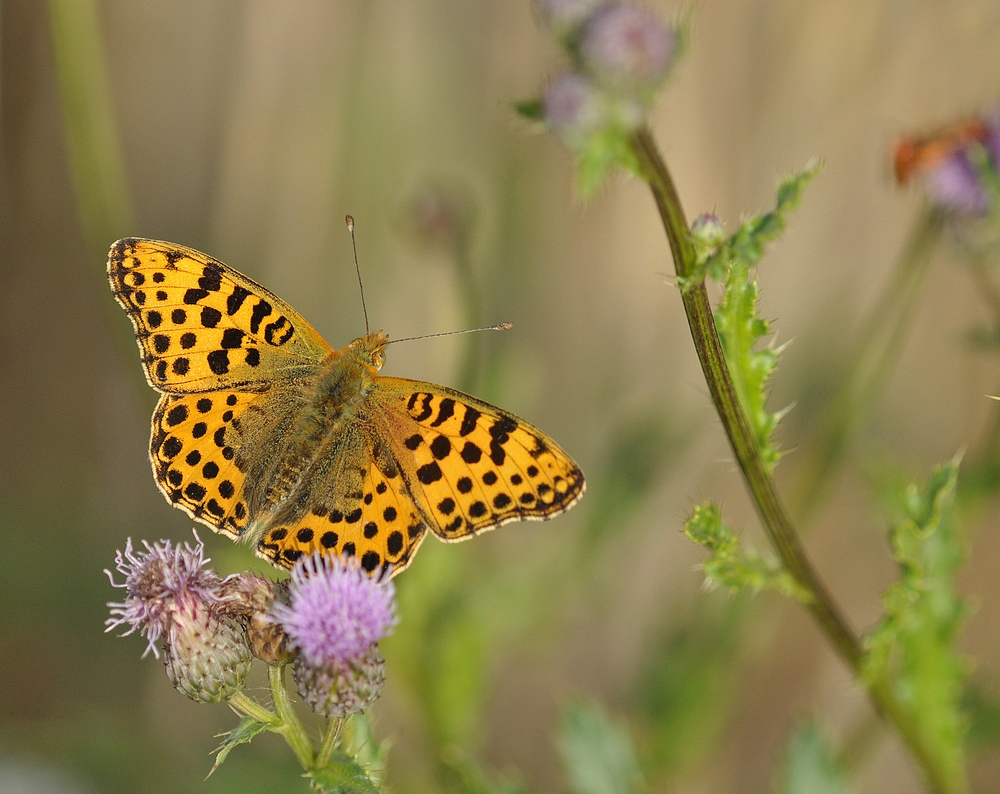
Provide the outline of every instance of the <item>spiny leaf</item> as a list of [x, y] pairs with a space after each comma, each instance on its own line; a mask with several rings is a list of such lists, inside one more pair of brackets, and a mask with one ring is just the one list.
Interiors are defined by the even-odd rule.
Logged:
[[748, 264], [737, 261], [728, 271], [723, 299], [714, 316], [729, 370], [741, 404], [750, 421], [767, 470], [771, 472], [781, 455], [771, 437], [781, 417], [780, 413], [767, 411], [768, 381], [778, 361], [780, 351], [768, 345], [757, 350], [757, 345], [770, 331], [769, 323], [757, 314], [757, 283], [749, 279]]
[[329, 763], [323, 769], [307, 771], [306, 776], [313, 781], [314, 788], [326, 794], [378, 794], [379, 789], [374, 785], [363, 768], [353, 758], [338, 749], [333, 754]]
[[267, 724], [248, 716], [242, 718], [236, 728], [226, 734], [222, 744], [216, 751], [216, 760], [206, 778], [211, 776], [221, 765], [233, 748], [239, 744], [248, 743], [257, 735], [268, 728]]
[[719, 281], [725, 279], [731, 267], [740, 264], [748, 269], [756, 265], [762, 257], [767, 243], [777, 238], [784, 230], [787, 224], [787, 216], [798, 207], [805, 187], [821, 171], [821, 165], [816, 161], [811, 161], [803, 170], [793, 174], [781, 183], [778, 188], [775, 208], [767, 213], [751, 218], [744, 222], [736, 232], [716, 248], [699, 251], [699, 264], [692, 273], [677, 280], [683, 292], [698, 284], [707, 276]]
[[691, 540], [709, 549], [713, 555], [702, 565], [708, 585], [720, 585], [733, 592], [749, 589], [755, 591], [771, 588], [805, 603], [810, 599], [809, 593], [803, 588], [775, 560], [764, 560], [751, 550], [744, 549], [739, 538], [721, 518], [721, 512], [717, 505], [707, 502], [695, 507], [684, 525], [684, 531]]
[[954, 588], [954, 578], [964, 555], [951, 509], [957, 485], [958, 460], [937, 468], [923, 490], [912, 484], [895, 498], [890, 538], [892, 550], [900, 571], [900, 579], [887, 590], [883, 598], [885, 610], [882, 620], [867, 637], [863, 673], [870, 682], [891, 681], [899, 700], [910, 710], [914, 722], [949, 778], [959, 780], [964, 774], [964, 740], [968, 723], [959, 706], [968, 665], [954, 646], [966, 611]]

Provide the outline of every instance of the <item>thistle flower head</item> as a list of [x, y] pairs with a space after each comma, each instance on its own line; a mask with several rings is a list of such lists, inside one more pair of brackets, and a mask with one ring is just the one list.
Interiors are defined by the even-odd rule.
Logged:
[[580, 51], [583, 62], [599, 82], [640, 88], [654, 86], [665, 76], [673, 62], [677, 47], [677, 32], [666, 25], [656, 15], [645, 9], [622, 3], [609, 3], [596, 11], [587, 22], [581, 36]]
[[105, 621], [107, 632], [126, 624], [129, 628], [121, 636], [127, 636], [137, 631], [149, 641], [143, 656], [152, 651], [155, 656], [159, 656], [157, 645], [159, 639], [168, 632], [175, 617], [217, 602], [220, 579], [215, 571], [204, 567], [209, 560], [204, 557], [204, 545], [195, 533], [196, 544], [173, 545], [168, 539], [152, 544], [144, 540], [145, 551], [135, 551], [129, 538], [124, 552], [118, 551], [115, 558], [116, 570], [126, 578], [123, 583], [115, 582], [113, 574], [105, 570], [113, 586], [127, 591], [124, 602], [109, 602], [111, 617]]
[[942, 208], [972, 215], [982, 215], [989, 211], [990, 199], [982, 183], [981, 176], [964, 150], [958, 150], [929, 170], [926, 176], [926, 188], [931, 201]]
[[390, 632], [396, 621], [394, 602], [394, 587], [391, 581], [368, 577], [354, 558], [328, 557], [317, 554], [299, 560], [291, 571], [290, 604], [274, 603], [270, 615], [283, 626], [292, 647], [298, 651], [307, 663], [315, 667], [323, 667], [333, 662], [354, 659], [367, 651], [369, 647]]
[[606, 119], [604, 99], [587, 78], [575, 73], [569, 72], [557, 77], [550, 85], [545, 95], [543, 104], [545, 120], [549, 127], [571, 144], [584, 140], [591, 133], [603, 125]]

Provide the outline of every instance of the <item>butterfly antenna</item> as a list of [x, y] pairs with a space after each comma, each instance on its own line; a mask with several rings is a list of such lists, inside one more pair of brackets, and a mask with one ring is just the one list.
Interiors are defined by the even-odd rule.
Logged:
[[354, 218], [349, 214], [344, 217], [351, 236], [354, 257], [361, 295], [366, 328], [366, 335], [370, 332], [366, 306], [364, 296], [363, 284], [360, 272], [354, 230]]
[[492, 325], [478, 328], [447, 332], [438, 333], [399, 339], [390, 340], [386, 345], [400, 342], [411, 341], [440, 337], [470, 333], [482, 331], [504, 331], [513, 329], [513, 324], [509, 322], [502, 322]]

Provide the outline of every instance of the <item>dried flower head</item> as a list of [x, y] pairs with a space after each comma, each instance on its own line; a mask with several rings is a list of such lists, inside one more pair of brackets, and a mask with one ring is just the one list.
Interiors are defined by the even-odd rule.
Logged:
[[118, 584], [111, 573], [107, 572], [113, 586], [126, 589], [125, 602], [109, 604], [112, 616], [106, 622], [108, 631], [123, 625], [129, 625], [125, 635], [138, 631], [148, 639], [145, 655], [151, 651], [158, 656], [157, 641], [162, 638], [166, 673], [174, 687], [192, 699], [201, 702], [216, 702], [229, 699], [243, 688], [252, 660], [243, 627], [238, 621], [217, 611], [221, 601], [221, 580], [214, 570], [205, 568], [204, 546], [196, 534], [197, 545], [174, 545], [166, 539], [152, 545], [144, 541], [145, 552], [135, 552], [129, 539], [124, 553], [116, 554], [116, 569], [125, 576], [125, 582]]
[[143, 541], [146, 551], [136, 552], [129, 537], [124, 553], [118, 550], [115, 557], [116, 570], [126, 576], [123, 584], [116, 583], [111, 571], [105, 570], [113, 587], [126, 589], [125, 602], [108, 602], [112, 617], [105, 622], [107, 632], [124, 625], [130, 626], [121, 636], [127, 636], [137, 631], [149, 641], [143, 657], [151, 651], [158, 657], [157, 642], [168, 630], [175, 615], [191, 609], [193, 604], [202, 603], [208, 605], [217, 603], [220, 578], [215, 571], [204, 567], [209, 560], [204, 557], [204, 546], [195, 532], [196, 545], [185, 544], [175, 546], [167, 539], [154, 544]]
[[314, 666], [322, 666], [331, 662], [351, 659], [365, 653], [370, 646], [389, 633], [396, 622], [394, 602], [394, 587], [391, 581], [370, 577], [353, 558], [327, 557], [317, 554], [299, 560], [292, 570], [288, 605], [276, 602], [270, 613], [284, 627], [292, 647]]

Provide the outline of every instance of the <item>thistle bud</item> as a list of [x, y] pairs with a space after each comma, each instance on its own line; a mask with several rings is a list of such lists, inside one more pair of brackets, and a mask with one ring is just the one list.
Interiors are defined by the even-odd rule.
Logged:
[[252, 657], [243, 628], [230, 618], [213, 614], [203, 602], [191, 602], [183, 609], [175, 610], [164, 644], [166, 673], [173, 686], [192, 700], [206, 703], [228, 700], [243, 689], [252, 663]]

